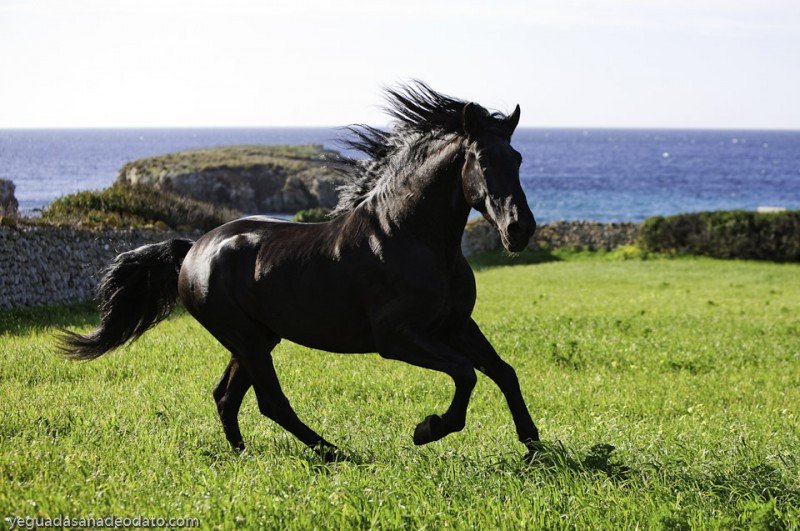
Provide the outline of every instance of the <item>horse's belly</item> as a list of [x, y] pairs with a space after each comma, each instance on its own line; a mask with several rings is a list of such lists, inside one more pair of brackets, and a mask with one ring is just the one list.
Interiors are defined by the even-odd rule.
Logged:
[[369, 319], [348, 278], [333, 271], [294, 271], [283, 274], [280, 270], [268, 275], [258, 282], [258, 299], [264, 321], [272, 332], [281, 337], [308, 347], [335, 352], [374, 352], [375, 348]]
[[359, 315], [342, 312], [335, 314], [320, 314], [292, 308], [279, 308], [277, 312], [268, 312], [266, 319], [270, 330], [280, 337], [307, 347], [333, 352], [346, 353], [358, 353], [375, 352], [375, 348], [371, 329], [368, 322]]

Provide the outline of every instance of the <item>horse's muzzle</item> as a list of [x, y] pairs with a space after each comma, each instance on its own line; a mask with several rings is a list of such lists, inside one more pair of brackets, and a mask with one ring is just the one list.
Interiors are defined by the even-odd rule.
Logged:
[[536, 224], [535, 220], [531, 215], [530, 219], [517, 219], [510, 222], [505, 228], [505, 238], [501, 238], [506, 249], [511, 252], [520, 252], [526, 248], [531, 238], [534, 234], [536, 229]]

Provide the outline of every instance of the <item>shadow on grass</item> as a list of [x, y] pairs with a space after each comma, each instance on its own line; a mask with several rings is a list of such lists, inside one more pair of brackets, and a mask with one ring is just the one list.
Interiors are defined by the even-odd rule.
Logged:
[[[76, 304], [15, 309], [11, 310], [0, 310], [0, 334], [22, 335], [37, 331], [52, 329], [55, 333], [55, 327], [72, 328], [92, 326], [97, 324], [99, 320], [99, 312], [95, 302], [76, 303]], [[179, 305], [172, 314], [173, 318], [182, 315], [186, 310]]]
[[[651, 462], [636, 470], [619, 461], [614, 454], [615, 447], [608, 444], [595, 444], [582, 456], [557, 443], [541, 443], [541, 448], [528, 454], [521, 465], [506, 462], [501, 465], [514, 467], [521, 476], [539, 471], [558, 477], [567, 474], [586, 476], [597, 474], [608, 477], [612, 482], [624, 484], [647, 484], [662, 483], [661, 488], [694, 493], [714, 498], [722, 505], [735, 504], [745, 508], [748, 513], [742, 521], [755, 528], [777, 529], [790, 528], [800, 506], [800, 490], [789, 472], [796, 469], [797, 459], [792, 456], [779, 456], [786, 469], [769, 462], [767, 458], [744, 445], [736, 449], [739, 455], [731, 462], [725, 463], [722, 456], [710, 462], [687, 463], [681, 460], [670, 462]], [[678, 524], [689, 529], [689, 515], [668, 511], [660, 516], [663, 524]]]
[[616, 460], [613, 454], [616, 448], [612, 445], [603, 443], [592, 446], [585, 456], [581, 457], [571, 452], [559, 442], [555, 443], [541, 443], [540, 448], [527, 454], [524, 459], [525, 465], [547, 470], [560, 471], [571, 471], [577, 473], [588, 473], [601, 472], [613, 480], [625, 480], [631, 475], [631, 468]]
[[492, 251], [481, 253], [471, 256], [468, 260], [473, 269], [480, 270], [496, 267], [504, 266], [527, 265], [559, 261], [563, 260], [549, 251], [541, 249], [533, 250], [527, 249], [521, 252], [512, 254], [504, 251]]
[[332, 454], [328, 454], [326, 458], [316, 451], [305, 447], [300, 442], [284, 437], [270, 440], [254, 441], [247, 443], [245, 451], [235, 451], [225, 444], [224, 446], [210, 446], [200, 450], [200, 454], [212, 465], [235, 462], [263, 457], [276, 457], [283, 460], [291, 460], [302, 465], [310, 471], [321, 474], [328, 474], [335, 471], [337, 465], [343, 464], [359, 466], [376, 464], [376, 457], [370, 452], [362, 452], [339, 448]]
[[22, 335], [38, 330], [43, 330], [57, 326], [64, 327], [81, 327], [96, 324], [98, 319], [98, 312], [94, 303], [88, 302], [78, 304], [15, 309], [0, 311], [0, 334]]

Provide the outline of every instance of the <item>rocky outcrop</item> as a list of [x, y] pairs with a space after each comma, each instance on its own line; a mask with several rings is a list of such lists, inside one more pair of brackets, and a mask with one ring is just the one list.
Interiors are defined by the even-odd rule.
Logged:
[[320, 207], [332, 208], [337, 202], [336, 187], [342, 182], [341, 177], [326, 166], [340, 157], [338, 153], [318, 145], [302, 146], [236, 146], [193, 150], [136, 160], [123, 166], [119, 172], [117, 182], [150, 185], [198, 200], [229, 207], [248, 213], [291, 213], [299, 210]]
[[9, 217], [16, 217], [18, 213], [18, 203], [15, 197], [15, 186], [12, 181], [4, 179], [0, 179], [0, 216]]

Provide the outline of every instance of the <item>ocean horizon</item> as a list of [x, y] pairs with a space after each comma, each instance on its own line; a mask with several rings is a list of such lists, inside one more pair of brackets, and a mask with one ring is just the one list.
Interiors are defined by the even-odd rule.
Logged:
[[[800, 210], [800, 131], [780, 130], [644, 129], [550, 128], [518, 128], [511, 143], [524, 155], [519, 177], [538, 222], [561, 220], [640, 221], [650, 216], [696, 211], [738, 209], [754, 210], [762, 205]], [[346, 133], [342, 128], [318, 127], [284, 127], [276, 128], [141, 128], [97, 129], [0, 129], [0, 177], [14, 181], [21, 213], [32, 216], [58, 196], [81, 190], [100, 189], [113, 184], [119, 168], [125, 163], [138, 158], [189, 149], [240, 144], [318, 144], [350, 154], [336, 141]]]

